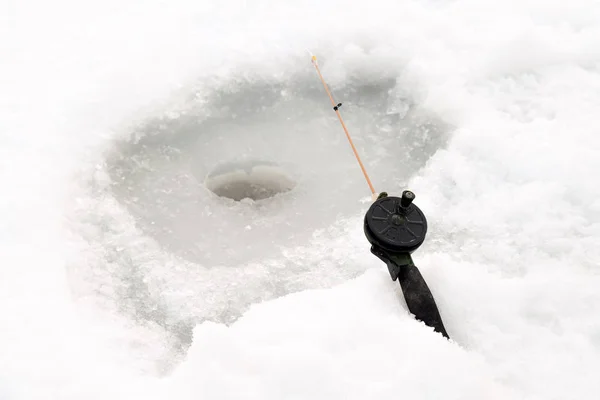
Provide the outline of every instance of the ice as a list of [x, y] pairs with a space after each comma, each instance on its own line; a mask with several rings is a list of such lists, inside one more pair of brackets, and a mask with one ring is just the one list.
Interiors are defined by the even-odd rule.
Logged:
[[396, 82], [396, 84], [393, 88], [388, 91], [389, 99], [386, 110], [386, 114], [398, 114], [399, 118], [405, 118], [410, 108], [410, 94], [403, 91], [403, 82]]
[[[431, 1], [344, 3], [307, 0], [294, 2], [88, 1], [8, 1], [0, 14], [0, 164], [2, 226], [0, 230], [0, 395], [1, 399], [374, 398], [593, 399], [600, 390], [596, 372], [600, 369], [600, 201], [597, 113], [600, 100], [600, 8], [595, 1]], [[315, 54], [377, 190], [397, 194], [410, 187], [429, 222], [429, 236], [414, 258], [435, 296], [451, 342], [412, 318], [385, 266], [370, 253], [361, 227], [370, 194], [306, 50]], [[296, 186], [271, 198], [238, 202], [217, 197], [206, 186], [206, 176], [245, 162], [276, 166]]]

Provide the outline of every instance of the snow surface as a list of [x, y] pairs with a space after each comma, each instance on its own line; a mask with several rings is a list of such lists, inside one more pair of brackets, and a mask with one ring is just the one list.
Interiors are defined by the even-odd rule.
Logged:
[[[190, 1], [3, 1], [0, 16], [0, 206], [3, 222], [0, 232], [0, 399], [323, 399], [595, 399], [600, 394], [600, 183], [600, 141], [596, 116], [600, 105], [600, 4], [592, 0], [342, 2]], [[413, 256], [434, 294], [452, 342], [412, 318], [384, 265], [369, 253], [361, 222], [368, 205], [368, 190], [311, 64], [307, 49], [316, 54], [378, 190], [399, 193], [409, 186], [429, 220], [428, 240]], [[278, 164], [298, 185], [291, 191], [262, 202], [229, 202], [212, 195], [202, 184], [209, 172], [241, 159]]]

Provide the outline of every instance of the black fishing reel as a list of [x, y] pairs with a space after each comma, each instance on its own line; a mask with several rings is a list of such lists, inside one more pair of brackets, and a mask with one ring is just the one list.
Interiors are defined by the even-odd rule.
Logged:
[[378, 198], [371, 206], [365, 215], [364, 224], [364, 232], [371, 245], [371, 252], [387, 264], [392, 280], [399, 280], [409, 310], [417, 318], [447, 338], [449, 338], [444, 326], [435, 301], [423, 277], [413, 262], [411, 254], [423, 244], [427, 231], [427, 221], [423, 213], [413, 202], [415, 196], [413, 192], [407, 190], [403, 192], [401, 198], [389, 196], [385, 192], [380, 194]]

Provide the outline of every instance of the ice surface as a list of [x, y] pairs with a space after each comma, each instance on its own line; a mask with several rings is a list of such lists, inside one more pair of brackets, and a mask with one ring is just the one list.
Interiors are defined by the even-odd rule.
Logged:
[[[307, 1], [285, 2], [97, 1], [9, 2], [0, 16], [0, 209], [4, 221], [0, 230], [0, 395], [3, 399], [230, 398], [474, 398], [580, 399], [598, 397], [600, 361], [600, 200], [600, 147], [596, 116], [600, 101], [600, 8], [595, 1], [429, 1], [348, 3]], [[371, 255], [360, 226], [369, 192], [305, 50], [315, 52], [377, 189], [394, 193], [410, 187], [429, 220], [429, 238], [414, 256], [437, 301], [452, 342], [446, 341], [409, 316], [396, 283], [390, 281], [384, 265]], [[247, 160], [276, 163], [298, 184], [291, 191], [263, 202], [227, 202], [210, 195], [203, 180], [220, 165]]]

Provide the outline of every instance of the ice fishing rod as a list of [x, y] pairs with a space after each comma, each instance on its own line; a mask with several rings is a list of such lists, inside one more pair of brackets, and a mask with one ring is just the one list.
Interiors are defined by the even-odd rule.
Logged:
[[392, 280], [399, 281], [408, 309], [416, 318], [443, 335], [444, 337], [449, 338], [443, 323], [433, 296], [420, 272], [412, 260], [412, 253], [423, 244], [427, 231], [427, 221], [425, 215], [413, 202], [415, 195], [412, 191], [405, 190], [400, 197], [389, 196], [385, 191], [377, 195], [340, 114], [339, 109], [343, 103], [336, 103], [321, 73], [315, 56], [311, 54], [311, 60], [329, 97], [367, 182], [372, 193], [374, 201], [365, 215], [363, 228], [365, 235], [371, 246], [371, 252], [386, 264]]

